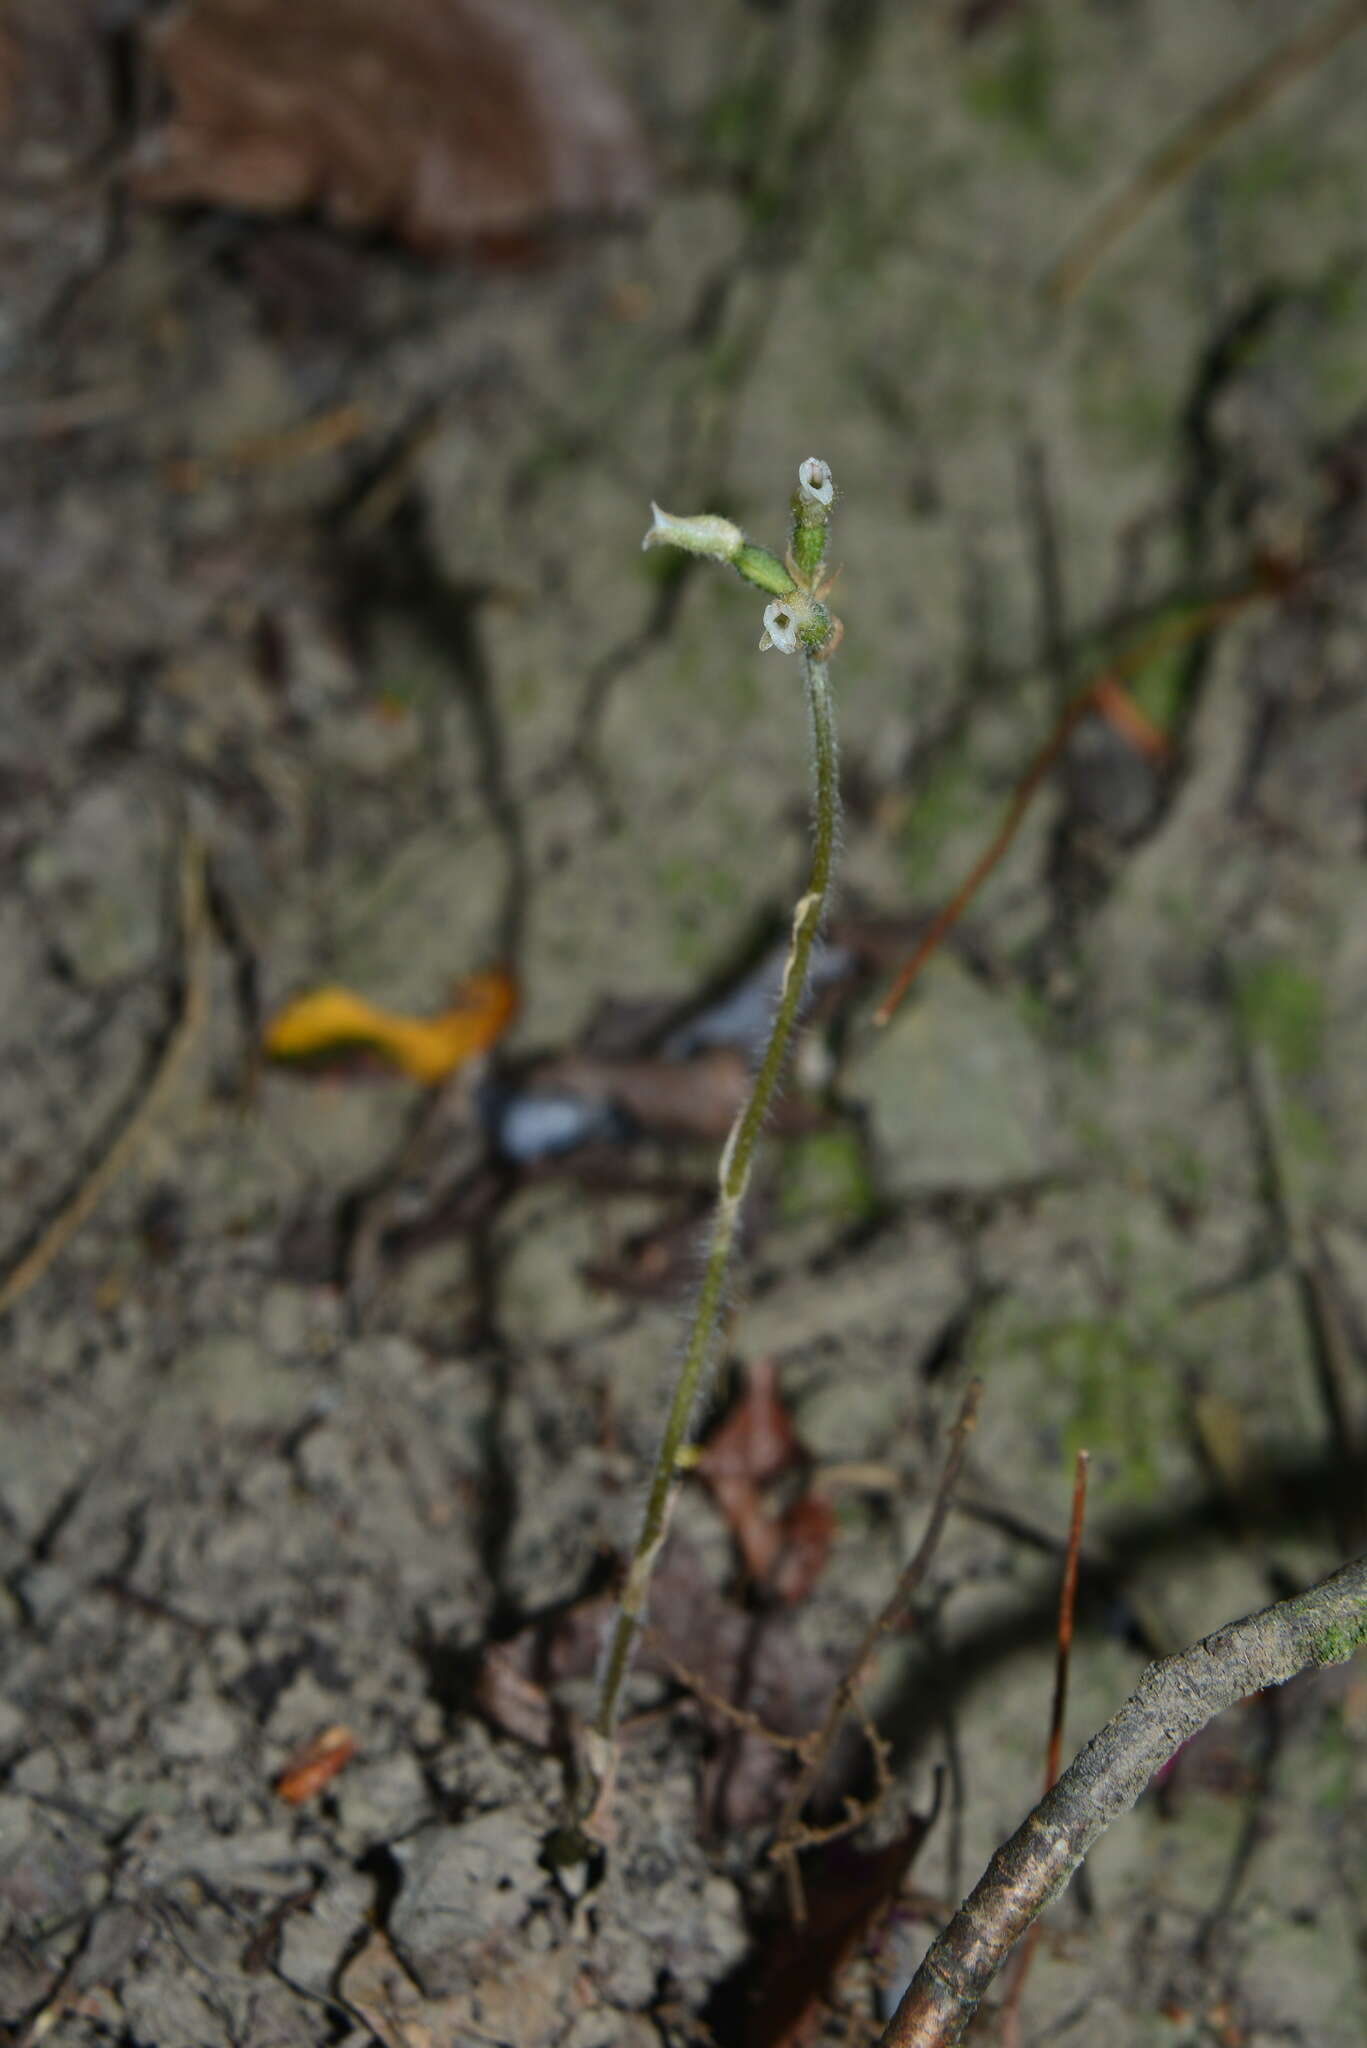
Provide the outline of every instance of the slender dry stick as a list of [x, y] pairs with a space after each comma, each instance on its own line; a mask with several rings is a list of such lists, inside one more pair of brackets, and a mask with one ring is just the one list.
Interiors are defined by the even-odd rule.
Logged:
[[[813, 1837], [803, 1830], [801, 1815], [847, 1718], [855, 1711], [879, 1644], [899, 1624], [926, 1575], [940, 1541], [977, 1416], [982, 1390], [981, 1382], [975, 1379], [967, 1387], [951, 1432], [950, 1443], [921, 1540], [884, 1607], [867, 1628], [845, 1674], [833, 1692], [823, 1720], [810, 1743], [802, 1769], [784, 1802], [770, 1854], [783, 1868], [793, 1920], [805, 1920], [805, 1905], [797, 1863], [797, 1850]], [[877, 1768], [882, 1754], [876, 1736], [869, 1736]], [[832, 1832], [847, 1832], [844, 1822]], [[855, 1815], [852, 1825], [867, 1816]]]
[[144, 397], [135, 385], [96, 387], [52, 397], [18, 400], [0, 405], [0, 445], [17, 440], [54, 438], [125, 418], [139, 409]]
[[[1059, 1776], [1082, 1533], [1090, 1452], [1080, 1448], [1076, 1455], [1071, 1515], [1057, 1622], [1055, 1679], [1043, 1791], [1047, 1795]], [[1002, 2013], [1000, 2048], [1017, 2048], [1020, 2029], [1020, 2013], [1026, 1983], [1043, 1928], [1043, 1920], [1036, 1919], [1027, 1934]]]
[[38, 1281], [67, 1246], [132, 1159], [174, 1087], [208, 1011], [210, 955], [205, 895], [204, 854], [198, 841], [188, 830], [181, 844], [179, 874], [182, 1004], [148, 1086], [108, 1147], [33, 1244], [0, 1281], [0, 1316], [7, 1312]]
[[874, 1015], [875, 1026], [884, 1026], [891, 1021], [916, 977], [958, 922], [1011, 845], [1036, 794], [1059, 759], [1075, 728], [1093, 708], [1108, 684], [1133, 672], [1137, 667], [1215, 627], [1271, 593], [1267, 582], [1259, 582], [1231, 595], [1205, 602], [1177, 619], [1165, 622], [1096, 673], [1066, 706], [1055, 727], [1015, 790], [999, 830], [951, 898], [935, 916]]
[[834, 491], [826, 465], [811, 458], [800, 466], [788, 570], [721, 519], [675, 520], [657, 509], [649, 536], [730, 562], [740, 573], [776, 595], [766, 610], [763, 646], [774, 645], [799, 654], [811, 729], [814, 772], [814, 843], [808, 888], [796, 907], [787, 962], [770, 1036], [746, 1100], [723, 1149], [718, 1175], [719, 1187], [699, 1294], [653, 1472], [641, 1527], [605, 1660], [593, 1730], [597, 1747], [591, 1758], [602, 1788], [611, 1784], [611, 1747], [620, 1713], [622, 1689], [644, 1617], [650, 1582], [677, 1497], [690, 1426], [713, 1357], [738, 1224], [761, 1130], [780, 1082], [804, 996], [812, 952], [821, 925], [834, 869], [839, 821], [838, 761], [833, 701], [825, 657], [839, 633], [821, 601], [826, 528]]
[[655, 1662], [703, 1707], [717, 1715], [740, 1733], [750, 1734], [776, 1748], [801, 1758], [806, 1754], [810, 1736], [793, 1736], [770, 1728], [756, 1712], [738, 1706], [725, 1698], [700, 1674], [673, 1656], [666, 1646], [663, 1635], [648, 1624], [643, 1624], [641, 1638]]
[[1061, 306], [1076, 296], [1106, 254], [1164, 194], [1185, 179], [1232, 131], [1259, 112], [1281, 92], [1333, 54], [1367, 19], [1367, 0], [1346, 0], [1272, 50], [1245, 74], [1212, 98], [1144, 163], [1127, 186], [1104, 204], [1050, 269], [1044, 287], [1046, 297]]
[[1059, 1774], [1079, 1568], [1081, 1539], [1085, 1510], [1090, 1451], [1080, 1448], [1076, 1457], [1070, 1525], [1058, 1618], [1056, 1670], [1044, 1788], [1045, 1794], [1051, 1789]]
[[[1279, 1073], [1266, 1045], [1253, 1045], [1247, 1059], [1251, 1103], [1269, 1196], [1297, 1293], [1309, 1353], [1328, 1429], [1328, 1449], [1342, 1478], [1350, 1480], [1358, 1457], [1352, 1388], [1355, 1375], [1340, 1320], [1327, 1282], [1323, 1255], [1287, 1157], [1284, 1104]], [[1366, 1504], [1349, 1483], [1333, 1515], [1335, 1540], [1345, 1549], [1354, 1549], [1363, 1539]]]
[[1268, 1687], [1284, 1683], [1307, 1668], [1345, 1662], [1367, 1639], [1367, 1558], [1363, 1556], [1305, 1592], [1228, 1625], [1189, 1649], [1149, 1666], [1132, 1697], [1090, 1742], [1011, 1838], [997, 1851], [973, 1893], [932, 1946], [879, 2041], [879, 2048], [953, 2048], [1016, 1941], [1065, 1887], [1083, 1857], [1112, 1821], [1132, 1808], [1158, 1769], [1217, 1714]]

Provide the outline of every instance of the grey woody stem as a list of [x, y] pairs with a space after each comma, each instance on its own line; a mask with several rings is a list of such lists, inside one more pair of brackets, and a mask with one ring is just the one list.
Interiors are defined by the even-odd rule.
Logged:
[[1132, 1697], [1081, 1752], [1057, 1783], [992, 1859], [978, 1886], [931, 1947], [879, 2042], [879, 2048], [947, 2048], [957, 2042], [1015, 1942], [1064, 1888], [1084, 1856], [1111, 1822], [1132, 1808], [1159, 1768], [1218, 1713], [1269, 1686], [1284, 1683], [1308, 1667], [1343, 1662], [1367, 1639], [1367, 1560], [1364, 1556], [1306, 1592], [1226, 1626], [1191, 1648], [1148, 1667]]

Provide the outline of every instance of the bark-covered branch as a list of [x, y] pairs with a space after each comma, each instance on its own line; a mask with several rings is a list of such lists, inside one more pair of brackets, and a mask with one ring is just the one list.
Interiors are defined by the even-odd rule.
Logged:
[[1064, 1775], [994, 1856], [977, 1887], [930, 1949], [882, 2037], [878, 2048], [952, 2048], [1015, 1942], [1065, 1887], [1074, 1870], [1106, 1827], [1135, 1804], [1157, 1770], [1214, 1716], [1262, 1689], [1286, 1682], [1307, 1667], [1343, 1662], [1367, 1639], [1367, 1560], [1364, 1556], [1310, 1590], [1222, 1628], [1193, 1647], [1148, 1667], [1132, 1697], [1080, 1753]]

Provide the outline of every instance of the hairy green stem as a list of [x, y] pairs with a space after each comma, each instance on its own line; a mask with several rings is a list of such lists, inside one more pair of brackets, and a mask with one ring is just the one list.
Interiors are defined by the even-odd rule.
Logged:
[[808, 888], [796, 908], [780, 996], [770, 1035], [748, 1096], [728, 1137], [719, 1166], [719, 1192], [700, 1286], [682, 1362], [656, 1460], [640, 1532], [624, 1588], [602, 1676], [594, 1730], [605, 1743], [613, 1740], [620, 1712], [622, 1690], [645, 1613], [650, 1580], [674, 1510], [690, 1424], [713, 1357], [737, 1227], [758, 1140], [779, 1083], [801, 1010], [813, 949], [823, 918], [835, 862], [839, 813], [837, 745], [832, 697], [826, 663], [803, 647], [799, 651], [811, 725], [814, 769], [814, 848]]

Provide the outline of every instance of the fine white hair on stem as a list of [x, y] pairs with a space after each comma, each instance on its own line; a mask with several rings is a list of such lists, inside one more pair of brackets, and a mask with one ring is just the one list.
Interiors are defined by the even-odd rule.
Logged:
[[[818, 728], [818, 710], [813, 695], [808, 692], [808, 736], [813, 785], [810, 804], [813, 832], [817, 829], [820, 819], [821, 800], [817, 779], [819, 749], [824, 744], [827, 749], [832, 783], [832, 797], [829, 820], [833, 866], [837, 865], [844, 848], [844, 812], [840, 788], [840, 757], [839, 742], [833, 723], [828, 724], [823, 735]], [[822, 903], [818, 934], [824, 930], [830, 907], [828, 893]]]
[[[732, 1277], [729, 1269], [721, 1278], [716, 1299], [716, 1310], [693, 1382], [685, 1429], [685, 1441], [693, 1442], [698, 1420], [713, 1396], [732, 1296]], [[691, 1298], [680, 1304], [677, 1337], [669, 1352], [668, 1372], [661, 1379], [675, 1381], [696, 1334]], [[696, 1233], [688, 1258], [690, 1290], [694, 1296], [705, 1276], [713, 1247], [714, 1214]], [[686, 1475], [682, 1466], [676, 1466], [670, 1477], [669, 1495], [651, 1556], [658, 1556], [666, 1544]], [[645, 1522], [656, 1475], [650, 1475], [629, 1496], [637, 1526]], [[596, 1681], [601, 1689], [612, 1664], [615, 1648], [613, 1632], [609, 1629], [600, 1648]], [[739, 1202], [732, 1205], [732, 1233], [740, 1233]], [[638, 1630], [646, 1624], [647, 1614], [644, 1605], [637, 1619]], [[624, 1683], [624, 1673], [616, 1683]]]

